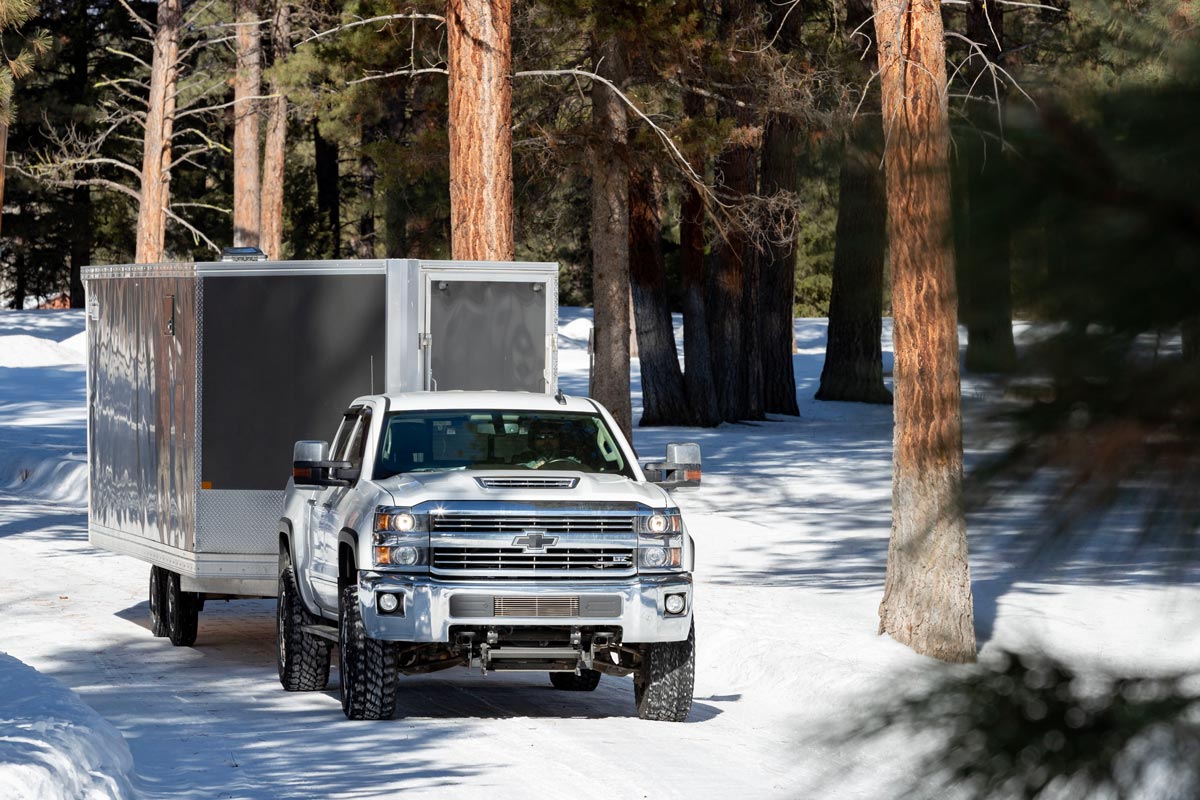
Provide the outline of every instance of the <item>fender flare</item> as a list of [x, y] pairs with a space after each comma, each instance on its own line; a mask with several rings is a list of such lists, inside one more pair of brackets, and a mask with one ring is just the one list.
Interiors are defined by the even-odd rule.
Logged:
[[[357, 580], [358, 562], [357, 558], [358, 544], [358, 533], [349, 528], [344, 528], [339, 533], [338, 542], [339, 583], [343, 585], [351, 580]], [[350, 558], [348, 564], [343, 561], [343, 547], [349, 548]]]

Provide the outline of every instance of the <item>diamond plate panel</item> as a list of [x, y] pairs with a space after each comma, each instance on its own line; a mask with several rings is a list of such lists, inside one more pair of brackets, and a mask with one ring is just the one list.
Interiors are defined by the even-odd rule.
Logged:
[[278, 551], [278, 523], [282, 512], [284, 491], [200, 490], [197, 497], [196, 552], [276, 555]]

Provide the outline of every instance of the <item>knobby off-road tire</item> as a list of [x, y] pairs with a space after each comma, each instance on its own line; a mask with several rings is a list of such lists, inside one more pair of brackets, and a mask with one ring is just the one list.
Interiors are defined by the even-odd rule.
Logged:
[[180, 587], [180, 576], [173, 572], [167, 572], [164, 609], [166, 620], [166, 634], [174, 646], [192, 646], [197, 638], [200, 601], [199, 594], [192, 592], [182, 591]]
[[289, 565], [280, 573], [277, 612], [277, 665], [280, 682], [286, 691], [314, 691], [326, 688], [330, 670], [331, 648], [327, 640], [304, 631], [303, 626], [322, 623], [305, 609], [299, 595], [293, 567]]
[[568, 672], [549, 672], [551, 684], [557, 689], [567, 691], [592, 691], [596, 689], [600, 681], [601, 675], [599, 671], [588, 669], [581, 669], [579, 675]]
[[155, 637], [164, 637], [168, 635], [168, 629], [165, 611], [167, 571], [157, 566], [152, 566], [149, 579], [149, 590], [148, 594], [149, 606], [150, 630]]
[[695, 657], [693, 625], [685, 642], [643, 644], [642, 665], [634, 677], [635, 700], [639, 718], [647, 720], [684, 722], [690, 712], [693, 700]]
[[392, 718], [395, 710], [397, 684], [399, 677], [397, 644], [390, 642], [372, 639], [366, 635], [361, 617], [357, 585], [349, 585], [344, 588], [341, 597], [339, 620], [340, 692], [342, 707], [347, 718], [354, 720], [375, 720]]

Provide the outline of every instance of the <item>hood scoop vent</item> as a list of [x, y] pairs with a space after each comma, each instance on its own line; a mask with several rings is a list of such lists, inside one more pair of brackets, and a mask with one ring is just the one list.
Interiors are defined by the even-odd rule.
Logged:
[[580, 480], [574, 477], [565, 478], [511, 477], [476, 477], [475, 480], [480, 487], [486, 489], [574, 489]]

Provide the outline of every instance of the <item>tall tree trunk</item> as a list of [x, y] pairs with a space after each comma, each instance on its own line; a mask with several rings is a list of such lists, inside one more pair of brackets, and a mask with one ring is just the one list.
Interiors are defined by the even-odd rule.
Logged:
[[876, 0], [874, 4], [886, 138], [888, 234], [893, 280], [895, 383], [893, 473], [893, 516], [883, 600], [880, 606], [880, 630], [921, 653], [955, 663], [975, 660], [975, 641], [965, 522], [962, 503], [962, 450], [955, 277], [949, 231], [948, 127], [944, 39], [940, 8], [936, 0], [917, 0], [903, 6], [890, 0]]
[[[592, 88], [594, 139], [592, 159], [592, 209], [591, 236], [593, 269], [594, 349], [593, 396], [609, 410], [627, 437], [632, 441], [632, 415], [630, 391], [629, 238], [629, 177], [626, 109], [617, 95], [603, 83], [595, 81]], [[610, 38], [593, 44], [593, 60], [596, 72], [620, 88], [626, 79], [625, 53], [618, 39]]]
[[171, 136], [173, 131], [175, 103], [174, 97], [178, 71], [179, 34], [182, 21], [181, 0], [160, 0], [157, 9], [157, 26], [154, 40], [150, 87], [144, 133], [143, 162], [141, 174], [141, 193], [136, 234], [136, 262], [153, 263], [161, 261], [164, 255], [166, 214], [170, 199]]
[[661, 217], [656, 176], [651, 170], [636, 170], [631, 173], [629, 199], [629, 238], [630, 266], [636, 334], [640, 363], [643, 413], [638, 425], [643, 426], [688, 424], [690, 417], [667, 296], [666, 273], [661, 244]]
[[315, 117], [312, 121], [316, 167], [315, 171], [317, 194], [317, 207], [322, 226], [328, 230], [331, 240], [329, 251], [332, 258], [341, 258], [340, 180], [338, 159], [339, 155], [337, 143], [325, 139], [320, 133], [318, 121]]
[[1182, 354], [1184, 361], [1191, 363], [1200, 363], [1200, 317], [1193, 317], [1183, 321], [1181, 326]]
[[[960, 151], [965, 157], [966, 212], [964, 218], [965, 228], [966, 262], [958, 268], [965, 281], [964, 317], [968, 330], [968, 344], [964, 360], [966, 369], [973, 372], [1008, 373], [1016, 367], [1016, 352], [1012, 329], [1011, 243], [1008, 222], [995, 213], [995, 203], [988, 200], [1003, 191], [1008, 172], [1005, 155], [999, 144], [1005, 92], [1002, 82], [994, 86], [986, 64], [977, 56], [968, 61], [967, 76], [976, 91], [990, 100], [998, 93], [1001, 105], [995, 108], [990, 102], [972, 102], [970, 118], [974, 126], [996, 136], [987, 138], [972, 131]], [[997, 3], [972, 0], [967, 9], [967, 33], [989, 60], [998, 63], [1002, 61], [1004, 40], [1003, 11]]]
[[[794, 335], [794, 295], [796, 260], [796, 241], [793, 237], [783, 242], [772, 242], [760, 257], [760, 276], [762, 291], [759, 306], [759, 331], [762, 369], [763, 407], [767, 412], [799, 416], [793, 365]], [[765, 197], [781, 192], [796, 192], [799, 188], [800, 163], [804, 157], [802, 130], [799, 120], [789, 115], [777, 115], [768, 120], [763, 147], [760, 191]]]
[[0, 122], [0, 229], [2, 229], [2, 211], [3, 207], [6, 178], [6, 170], [7, 148], [9, 129], [9, 125]]
[[[686, 394], [694, 424], [706, 427], [716, 426], [722, 421], [717, 403], [705, 299], [706, 282], [705, 267], [705, 201], [699, 190], [690, 185], [685, 188], [680, 217], [680, 260], [682, 273], [685, 369], [684, 378]], [[684, 99], [685, 114], [691, 118], [699, 118], [705, 111], [703, 99], [690, 92]]]
[[359, 171], [359, 194], [361, 206], [355, 250], [356, 257], [362, 259], [370, 259], [375, 257], [376, 234], [375, 227], [375, 189], [377, 173], [375, 162], [366, 151], [372, 137], [370, 131], [364, 131], [360, 138]]
[[81, 277], [81, 269], [90, 263], [94, 237], [91, 219], [91, 195], [89, 185], [73, 187], [71, 204], [72, 228], [70, 250], [70, 261], [69, 292], [71, 308], [84, 308], [86, 300], [85, 290]]
[[[266, 110], [266, 130], [263, 153], [261, 202], [259, 232], [259, 246], [270, 259], [280, 260], [284, 259], [283, 240], [284, 187], [287, 125], [287, 101], [282, 84], [276, 74], [269, 80], [272, 99], [264, 101]], [[281, 0], [276, 4], [271, 31], [273, 65], [278, 66], [286, 59], [290, 48], [290, 5]]]
[[855, 121], [848, 139], [840, 170], [838, 209], [826, 355], [816, 399], [873, 403], [891, 403], [893, 398], [883, 383], [881, 336], [883, 276], [886, 247], [886, 207], [884, 175], [879, 166], [883, 143], [880, 117], [876, 114], [866, 114]]
[[259, 143], [259, 100], [253, 99], [261, 95], [261, 35], [258, 24], [259, 12], [259, 0], [235, 0], [236, 34], [236, 69], [234, 79], [234, 132], [233, 137], [234, 177], [233, 210], [234, 229], [233, 240], [235, 246], [258, 247], [260, 242], [261, 201]]
[[[385, 173], [384, 196], [384, 256], [388, 258], [408, 257], [408, 204], [405, 195], [406, 185], [393, 170]], [[410, 131], [406, 120], [412, 81], [404, 80], [397, 83], [393, 96], [393, 101], [385, 112], [386, 131], [391, 142], [400, 143], [408, 141]]]
[[[754, 311], [746, 308], [748, 274], [747, 256], [752, 257], [745, 232], [732, 225], [713, 248], [708, 279], [706, 310], [718, 404], [722, 418], [728, 422], [751, 418], [748, 385], [753, 376], [745, 362], [747, 315], [753, 316]], [[756, 190], [756, 152], [754, 146], [740, 139], [728, 145], [717, 159], [717, 174], [723, 176], [723, 193], [728, 203], [737, 204]], [[747, 109], [737, 109], [738, 128], [746, 129], [752, 122]]]
[[511, 260], [514, 256], [511, 130], [511, 0], [448, 0], [446, 17], [449, 82], [449, 146], [451, 225], [451, 250], [453, 258], [475, 260]]

